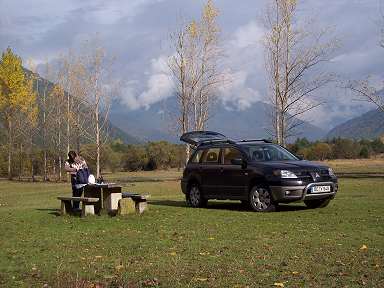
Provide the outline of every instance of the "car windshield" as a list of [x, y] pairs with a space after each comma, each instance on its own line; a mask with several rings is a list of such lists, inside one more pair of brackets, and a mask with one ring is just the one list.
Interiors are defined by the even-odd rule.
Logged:
[[241, 144], [244, 150], [248, 155], [249, 159], [256, 161], [273, 161], [294, 160], [299, 160], [298, 158], [287, 150], [282, 147], [278, 145], [272, 144], [262, 144], [248, 143], [246, 144]]

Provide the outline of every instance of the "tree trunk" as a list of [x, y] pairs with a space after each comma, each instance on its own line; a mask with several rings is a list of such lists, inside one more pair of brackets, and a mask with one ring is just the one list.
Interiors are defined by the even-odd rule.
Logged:
[[279, 123], [280, 129], [280, 143], [278, 143], [282, 146], [285, 146], [285, 139], [286, 141], [285, 137], [287, 136], [285, 134], [286, 130], [285, 132], [286, 126], [285, 119], [284, 115], [285, 116], [281, 111], [280, 113], [280, 125]]
[[76, 151], [80, 152], [80, 138], [78, 135], [76, 138]]
[[62, 179], [62, 157], [60, 154], [58, 160], [59, 164], [58, 162], [59, 166], [59, 172], [58, 170], [59, 174], [59, 180], [61, 183]]
[[44, 156], [44, 166], [43, 170], [44, 168], [43, 174], [44, 172], [44, 179], [42, 180], [46, 181], [48, 180], [47, 173], [47, 153], [45, 149], [43, 154], [44, 154], [43, 158]]
[[22, 168], [22, 159], [23, 159], [22, 155], [23, 151], [23, 147], [21, 143], [20, 145], [19, 154], [19, 166], [18, 177], [19, 181], [21, 180]]
[[31, 136], [30, 147], [31, 155], [30, 153], [31, 163], [31, 177], [33, 182], [35, 182], [35, 176], [34, 163], [34, 159], [33, 142], [33, 136]]
[[[79, 154], [80, 150], [81, 140], [80, 134], [80, 132], [81, 134], [80, 129], [77, 128], [76, 131], [76, 150]], [[80, 121], [80, 113], [77, 113], [77, 123], [80, 123], [81, 119]]]
[[32, 182], [35, 182], [36, 181], [35, 177], [34, 162], [34, 157], [32, 152], [31, 159], [31, 172]]
[[12, 180], [12, 150], [13, 146], [12, 125], [12, 121], [10, 120], [8, 120], [8, 179], [11, 180]]
[[96, 177], [99, 178], [100, 176], [100, 137], [99, 118], [99, 109], [98, 104], [96, 105], [95, 114], [96, 133]]
[[281, 145], [281, 136], [280, 117], [280, 113], [278, 105], [278, 103], [276, 103], [275, 112], [275, 120], [274, 118], [275, 124], [274, 122], [275, 128], [275, 132], [276, 136], [277, 144]]
[[67, 94], [67, 136], [67, 154], [69, 153], [70, 149], [70, 96], [68, 91]]
[[47, 139], [46, 115], [47, 117], [46, 112], [47, 107], [46, 98], [46, 87], [44, 88], [43, 97], [43, 108], [44, 106], [43, 113], [43, 128], [42, 126], [43, 132], [42, 130], [43, 138], [43, 155], [44, 159], [43, 176], [43, 181], [47, 181], [47, 146], [46, 141], [47, 141], [46, 137]]

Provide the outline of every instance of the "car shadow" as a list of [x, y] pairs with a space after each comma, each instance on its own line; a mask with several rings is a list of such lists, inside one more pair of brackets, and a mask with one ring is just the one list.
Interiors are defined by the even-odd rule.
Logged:
[[[247, 207], [240, 203], [234, 202], [226, 202], [214, 201], [210, 201], [205, 209], [218, 210], [242, 211], [253, 211]], [[189, 207], [185, 201], [179, 200], [180, 201], [174, 200], [152, 200], [147, 202], [151, 205], [166, 206], [175, 207]], [[296, 205], [283, 204], [279, 205], [276, 211], [279, 212], [286, 212], [306, 210], [309, 209], [305, 206], [301, 205], [302, 206]]]
[[309, 208], [304, 205], [300, 205], [284, 204], [280, 204], [277, 209], [277, 212], [286, 212], [295, 211], [308, 210]]

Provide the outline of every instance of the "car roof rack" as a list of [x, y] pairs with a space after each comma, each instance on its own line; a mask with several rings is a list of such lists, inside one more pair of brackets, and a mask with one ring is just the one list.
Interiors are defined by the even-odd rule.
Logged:
[[199, 146], [213, 144], [224, 143], [235, 144], [236, 142], [236, 141], [229, 139], [212, 139], [204, 141], [203, 141], [199, 143], [200, 144], [196, 146]]
[[241, 142], [259, 142], [270, 143], [274, 143], [270, 140], [266, 139], [245, 139], [238, 141]]

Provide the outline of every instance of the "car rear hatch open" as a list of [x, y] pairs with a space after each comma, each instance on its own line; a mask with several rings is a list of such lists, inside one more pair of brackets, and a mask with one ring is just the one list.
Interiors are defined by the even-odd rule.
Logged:
[[184, 142], [191, 145], [196, 146], [201, 145], [199, 144], [210, 142], [208, 143], [217, 142], [231, 141], [227, 137], [219, 133], [211, 131], [192, 131], [194, 132], [189, 132], [184, 134], [180, 137], [180, 141]]

